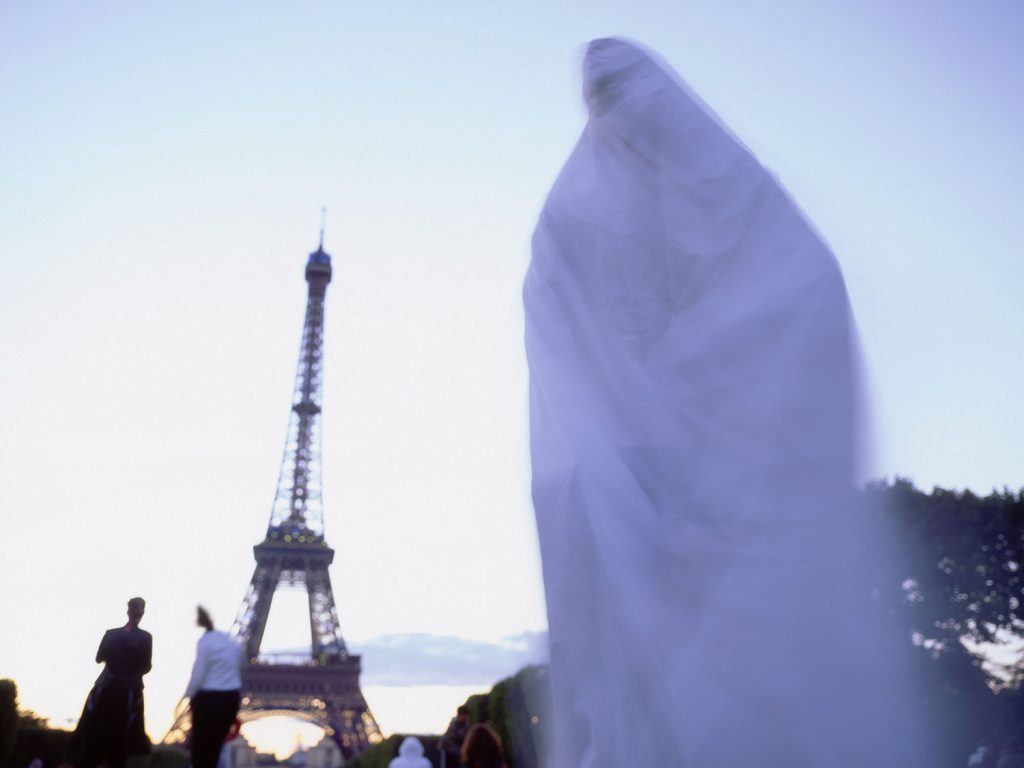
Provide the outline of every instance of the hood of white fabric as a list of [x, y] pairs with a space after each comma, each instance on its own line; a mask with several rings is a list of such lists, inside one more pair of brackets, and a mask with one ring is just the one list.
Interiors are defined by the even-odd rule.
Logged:
[[[591, 302], [601, 311], [612, 305], [627, 307], [617, 318], [619, 334], [643, 348], [669, 324], [671, 316], [698, 301], [718, 274], [726, 268], [765, 197], [778, 189], [747, 149], [730, 134], [690, 90], [640, 47], [619, 39], [600, 39], [590, 44], [583, 63], [583, 91], [590, 118], [577, 145], [549, 195], [534, 238], [550, 238], [570, 229], [581, 247], [536, 247], [532, 268], [543, 280], [548, 270], [573, 272]], [[548, 265], [545, 253], [563, 254], [561, 264]]]
[[405, 737], [400, 747], [399, 753], [403, 757], [421, 757], [424, 753], [424, 747], [417, 737]]

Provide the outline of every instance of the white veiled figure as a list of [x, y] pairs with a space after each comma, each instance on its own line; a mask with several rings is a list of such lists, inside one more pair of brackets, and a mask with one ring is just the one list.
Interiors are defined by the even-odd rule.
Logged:
[[583, 67], [589, 122], [552, 189], [538, 222], [524, 292], [530, 383], [533, 486], [547, 598], [554, 709], [554, 768], [769, 766], [779, 768], [929, 765], [897, 654], [884, 650], [887, 629], [871, 611], [865, 577], [877, 564], [881, 543], [868, 516], [853, 513], [850, 490], [857, 460], [858, 400], [854, 336], [845, 288], [837, 263], [775, 181], [679, 81], [643, 51], [622, 40], [598, 40], [590, 44]]

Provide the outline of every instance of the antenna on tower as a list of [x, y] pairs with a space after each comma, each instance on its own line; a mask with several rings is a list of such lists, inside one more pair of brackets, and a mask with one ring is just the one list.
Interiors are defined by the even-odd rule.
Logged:
[[319, 250], [323, 250], [323, 243], [325, 223], [326, 211], [326, 207], [322, 207], [321, 210], [320, 241], [319, 242]]

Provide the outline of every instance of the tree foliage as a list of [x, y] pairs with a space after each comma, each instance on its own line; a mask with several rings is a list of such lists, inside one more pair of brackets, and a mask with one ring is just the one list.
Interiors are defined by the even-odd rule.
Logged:
[[544, 666], [529, 666], [496, 684], [487, 697], [489, 719], [503, 743], [508, 765], [512, 768], [538, 768], [547, 749], [546, 737], [551, 707], [548, 672]]
[[865, 489], [867, 514], [877, 514], [888, 529], [896, 548], [888, 550], [886, 571], [877, 574], [877, 593], [898, 635], [892, 641], [910, 646], [914, 680], [925, 717], [940, 731], [950, 754], [964, 759], [982, 735], [997, 741], [1017, 732], [1024, 720], [1024, 696], [1021, 651], [1024, 646], [1024, 586], [1021, 569], [1024, 564], [1024, 493], [995, 492], [984, 498], [969, 492], [934, 488], [930, 494], [918, 490], [907, 480], [898, 479], [892, 483], [875, 483]]
[[[887, 585], [898, 597], [899, 609], [915, 642], [936, 657], [971, 653], [963, 645], [992, 644], [1010, 649], [1024, 639], [1024, 493], [996, 492], [982, 498], [968, 491], [953, 491], [936, 488], [929, 494], [917, 490], [909, 481], [898, 479], [892, 484], [874, 484], [865, 491], [869, 498], [880, 507], [904, 547], [899, 584]], [[1019, 665], [1012, 663], [996, 670], [998, 683], [1014, 682]]]
[[17, 686], [13, 680], [3, 679], [0, 683], [0, 766], [4, 765], [14, 749], [17, 738], [18, 721], [17, 708]]

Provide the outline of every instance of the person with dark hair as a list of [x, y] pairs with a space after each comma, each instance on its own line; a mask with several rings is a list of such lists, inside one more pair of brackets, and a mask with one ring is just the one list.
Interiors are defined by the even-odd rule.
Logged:
[[132, 597], [127, 604], [128, 621], [125, 625], [106, 631], [97, 650], [96, 663], [104, 663], [104, 667], [89, 694], [73, 738], [72, 749], [77, 749], [80, 768], [94, 768], [102, 762], [109, 768], [123, 768], [127, 754], [147, 754], [150, 750], [150, 742], [145, 732], [143, 690], [143, 676], [150, 671], [152, 658], [152, 635], [138, 627], [145, 612], [145, 601], [140, 597]]
[[215, 630], [211, 617], [205, 609], [198, 605], [196, 624], [206, 630], [197, 645], [197, 654], [185, 695], [190, 699], [192, 719], [191, 751], [193, 768], [215, 768], [222, 746], [238, 712], [240, 702], [241, 668], [244, 659], [241, 647], [224, 632]]
[[470, 728], [462, 748], [461, 755], [462, 764], [468, 768], [506, 768], [501, 740], [497, 733], [487, 723], [477, 723]]
[[440, 746], [441, 754], [441, 768], [459, 768], [461, 750], [469, 728], [469, 708], [463, 704], [457, 708], [456, 716], [452, 718], [441, 740]]

